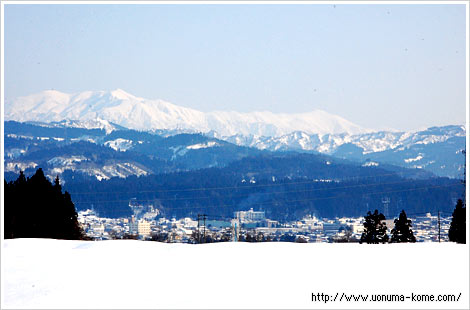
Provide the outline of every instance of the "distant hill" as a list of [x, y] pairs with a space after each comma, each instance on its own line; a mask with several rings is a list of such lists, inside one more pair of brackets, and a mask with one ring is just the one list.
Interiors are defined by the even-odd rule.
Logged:
[[[463, 178], [464, 156], [460, 153], [465, 147], [465, 129], [461, 126], [432, 127], [427, 130], [414, 133], [379, 133], [349, 136], [311, 136], [300, 132], [292, 134], [289, 139], [282, 139], [276, 142], [260, 139], [258, 143], [246, 140], [222, 140], [209, 135], [181, 133], [167, 130], [152, 132], [130, 130], [104, 121], [91, 122], [25, 123], [5, 121], [5, 170], [15, 172], [40, 165], [47, 169], [45, 163], [49, 161], [49, 168], [56, 168], [55, 173], [70, 169], [103, 178], [115, 176], [141, 175], [210, 167], [221, 167], [233, 161], [249, 156], [275, 153], [294, 152], [331, 155], [367, 166], [373, 165], [385, 167], [394, 166], [423, 170], [441, 176], [456, 178]], [[100, 152], [99, 161], [84, 156], [85, 148], [89, 154]], [[81, 146], [69, 146], [79, 142]]]
[[290, 154], [283, 156], [263, 156], [247, 157], [221, 168], [212, 168], [136, 177], [132, 176], [99, 181], [93, 178], [78, 178], [70, 173], [63, 175], [66, 180], [65, 188], [70, 191], [76, 206], [81, 209], [93, 208], [106, 217], [131, 216], [130, 202], [142, 204], [151, 204], [160, 210], [162, 215], [169, 217], [181, 217], [190, 216], [195, 218], [197, 214], [209, 214], [215, 217], [232, 217], [234, 211], [252, 209], [265, 211], [268, 217], [280, 221], [297, 219], [311, 213], [319, 217], [363, 216], [367, 211], [377, 209], [384, 211], [383, 198], [390, 199], [389, 216], [394, 216], [404, 208], [410, 214], [441, 211], [452, 212], [456, 199], [462, 196], [463, 186], [459, 180], [435, 177], [422, 179], [403, 177], [404, 173], [394, 172], [373, 166], [364, 167], [338, 160], [326, 161], [322, 156], [307, 154]]
[[21, 170], [35, 171], [35, 167], [41, 166], [50, 179], [67, 171], [72, 171], [95, 177], [99, 180], [114, 177], [126, 177], [132, 175], [144, 175], [185, 170], [191, 170], [209, 167], [221, 167], [231, 162], [247, 156], [252, 156], [266, 152], [252, 148], [237, 146], [227, 142], [197, 134], [180, 134], [166, 137], [146, 132], [140, 132], [132, 130], [115, 130], [107, 134], [104, 129], [97, 129], [71, 128], [64, 126], [49, 126], [49, 124], [33, 124], [9, 121], [5, 123], [5, 171], [17, 173]]

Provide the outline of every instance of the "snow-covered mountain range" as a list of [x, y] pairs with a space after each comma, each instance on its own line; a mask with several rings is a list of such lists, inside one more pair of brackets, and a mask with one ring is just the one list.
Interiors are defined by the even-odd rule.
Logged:
[[299, 131], [309, 134], [338, 134], [342, 133], [353, 134], [365, 133], [370, 131], [343, 118], [320, 110], [316, 110], [306, 113], [291, 114], [281, 113], [276, 114], [268, 111], [247, 113], [219, 111], [205, 113], [192, 109], [178, 106], [162, 100], [150, 100], [132, 95], [122, 90], [118, 89], [113, 91], [89, 91], [73, 94], [68, 94], [53, 90], [44, 91], [33, 95], [17, 98], [5, 103], [5, 119], [19, 121], [59, 122], [65, 120], [74, 120], [87, 121], [104, 120], [130, 129], [143, 130], [180, 130], [188, 132], [215, 132], [221, 136], [245, 135], [277, 137]]
[[[441, 176], [461, 177], [464, 169], [462, 151], [465, 147], [466, 130], [464, 126], [456, 125], [429, 128], [425, 130], [410, 132], [384, 131], [376, 132], [363, 128], [335, 115], [319, 110], [301, 114], [277, 114], [269, 112], [258, 112], [246, 113], [217, 111], [206, 113], [182, 107], [160, 100], [150, 100], [134, 96], [120, 89], [112, 91], [90, 91], [74, 94], [67, 94], [56, 91], [47, 91], [5, 102], [5, 119], [32, 123], [41, 127], [105, 130], [106, 135], [131, 129], [150, 132], [162, 137], [168, 137], [183, 133], [202, 133], [210, 139], [224, 140], [235, 145], [269, 151], [288, 151], [322, 153], [371, 165], [386, 163], [414, 169], [424, 169]], [[115, 138], [90, 138], [88, 132], [81, 140], [95, 142], [119, 151], [133, 150], [145, 147], [144, 138], [121, 136], [117, 134]], [[166, 160], [173, 160], [189, 151], [186, 146], [171, 145], [173, 151]], [[12, 158], [25, 152], [24, 148], [12, 147], [6, 154]], [[125, 174], [146, 174], [152, 171], [140, 168], [135, 171], [126, 166]], [[211, 159], [214, 163], [227, 162], [228, 155]], [[62, 138], [51, 136], [51, 139], [67, 139], [67, 130]], [[145, 153], [151, 155], [159, 143]], [[104, 178], [115, 176], [106, 172]], [[18, 132], [13, 131], [10, 139]], [[206, 146], [207, 141], [201, 141]], [[105, 164], [118, 164], [114, 162]], [[212, 144], [207, 144], [210, 149]]]
[[313, 151], [328, 154], [334, 154], [340, 146], [347, 144], [351, 144], [360, 148], [363, 154], [378, 152], [399, 148], [403, 149], [415, 144], [428, 144], [444, 142], [453, 137], [465, 137], [465, 126], [451, 126], [433, 127], [421, 131], [403, 132], [395, 132], [385, 131], [357, 134], [350, 135], [345, 133], [341, 134], [309, 134], [305, 132], [299, 131], [276, 137], [271, 137], [251, 135], [236, 135], [228, 137], [221, 137], [227, 141], [239, 145], [253, 147], [274, 151], [287, 151], [291, 150], [304, 151]]
[[412, 132], [390, 132], [386, 131], [351, 135], [343, 134], [310, 135], [304, 132], [295, 132], [278, 137], [243, 136], [239, 135], [224, 138], [227, 141], [242, 146], [254, 147], [262, 150], [277, 151], [317, 152], [355, 161], [362, 162], [366, 165], [378, 165], [378, 163], [386, 163], [414, 169], [424, 169], [439, 175], [459, 178], [463, 177], [465, 159], [461, 153], [465, 146], [466, 131], [464, 126], [453, 125], [438, 127], [432, 127], [425, 130]]

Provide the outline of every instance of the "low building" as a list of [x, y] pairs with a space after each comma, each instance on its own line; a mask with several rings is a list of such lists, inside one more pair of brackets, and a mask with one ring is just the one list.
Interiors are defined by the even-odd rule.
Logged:
[[363, 223], [355, 223], [351, 225], [352, 233], [355, 234], [362, 234], [364, 230], [364, 226]]
[[105, 228], [103, 224], [101, 223], [94, 223], [90, 225], [90, 229], [94, 235], [100, 235], [104, 234]]
[[334, 235], [338, 233], [341, 227], [344, 227], [344, 225], [339, 222], [325, 222], [327, 223], [323, 223], [323, 233], [326, 235]]

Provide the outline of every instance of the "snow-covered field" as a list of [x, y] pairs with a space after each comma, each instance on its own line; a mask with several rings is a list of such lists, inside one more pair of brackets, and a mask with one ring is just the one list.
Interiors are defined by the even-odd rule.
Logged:
[[[187, 244], [170, 244], [129, 240], [92, 242], [34, 239], [3, 240], [2, 247], [2, 308], [228, 308], [404, 308], [469, 309], [469, 246], [450, 243], [403, 244], [395, 245], [322, 244], [264, 243], [228, 243], [193, 245]], [[458, 302], [327, 302], [312, 302], [312, 293], [339, 294], [462, 294]]]

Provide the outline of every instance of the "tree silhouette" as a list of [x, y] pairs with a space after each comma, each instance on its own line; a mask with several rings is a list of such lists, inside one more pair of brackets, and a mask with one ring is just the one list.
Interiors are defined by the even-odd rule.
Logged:
[[454, 242], [466, 244], [466, 209], [463, 204], [463, 200], [459, 199], [453, 212], [452, 216], [452, 220], [448, 234], [449, 240]]
[[394, 220], [395, 226], [392, 230], [391, 233], [392, 234], [391, 241], [393, 243], [416, 242], [416, 239], [411, 228], [411, 220], [408, 219], [406, 214], [404, 210], [402, 210], [399, 216], [399, 218]]
[[378, 210], [375, 210], [373, 214], [369, 211], [365, 217], [364, 226], [364, 230], [361, 236], [360, 243], [364, 242], [372, 244], [384, 243], [388, 242], [389, 238], [386, 232], [387, 228], [385, 224], [385, 217], [382, 213], [378, 213]]
[[21, 171], [17, 181], [5, 183], [5, 238], [45, 238], [68, 239], [74, 240], [81, 239], [87, 239], [78, 222], [75, 207], [68, 192], [63, 194], [58, 175], [53, 185], [47, 180], [41, 168], [39, 168], [33, 176], [27, 179]]

